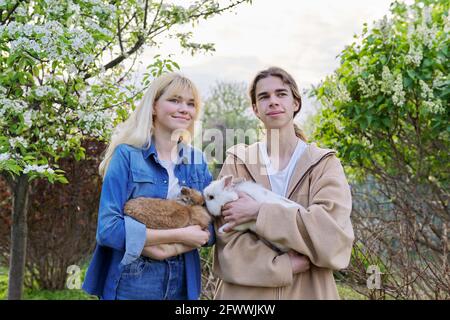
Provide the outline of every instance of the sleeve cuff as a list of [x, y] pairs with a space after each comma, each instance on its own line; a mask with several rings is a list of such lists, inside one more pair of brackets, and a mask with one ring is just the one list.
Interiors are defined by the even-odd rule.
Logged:
[[256, 233], [260, 236], [264, 238], [264, 231], [267, 219], [267, 204], [263, 203], [260, 208], [256, 221]]
[[121, 262], [122, 265], [126, 265], [131, 263], [138, 258], [139, 258], [143, 250], [146, 238], [146, 227], [145, 225], [130, 217], [125, 215], [124, 219], [125, 221], [125, 253], [123, 258]]
[[202, 246], [204, 247], [208, 247], [214, 245], [216, 241], [214, 225], [212, 222], [208, 225], [208, 230], [210, 234], [210, 236], [207, 243]]
[[291, 263], [288, 254], [283, 254], [276, 257], [277, 262], [280, 266], [280, 269], [284, 271], [280, 271], [280, 275], [281, 274], [285, 275], [284, 279], [280, 280], [282, 281], [280, 286], [285, 286], [292, 285], [293, 281], [293, 275]]

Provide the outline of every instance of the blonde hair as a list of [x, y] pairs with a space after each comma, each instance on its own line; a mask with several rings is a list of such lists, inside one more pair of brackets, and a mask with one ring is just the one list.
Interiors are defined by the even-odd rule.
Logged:
[[[270, 68], [260, 71], [255, 77], [251, 83], [249, 93], [251, 100], [252, 105], [256, 105], [256, 86], [259, 81], [263, 79], [271, 76], [280, 78], [284, 84], [288, 85], [292, 93], [294, 99], [298, 102], [299, 106], [298, 110], [293, 113], [293, 118], [301, 111], [302, 102], [298, 87], [293, 77], [287, 72], [283, 69], [278, 67], [270, 67]], [[303, 131], [298, 125], [294, 123], [294, 130], [297, 137], [302, 140], [306, 142], [307, 138]]]
[[171, 72], [163, 75], [155, 79], [148, 88], [136, 109], [132, 112], [127, 120], [117, 125], [113, 132], [110, 143], [106, 149], [104, 158], [99, 167], [99, 172], [100, 176], [104, 177], [106, 173], [113, 154], [117, 146], [121, 144], [127, 144], [139, 148], [146, 148], [150, 147], [151, 139], [153, 132], [153, 108], [155, 104], [162, 95], [166, 93], [179, 93], [185, 90], [190, 90], [193, 95], [195, 108], [197, 112], [195, 117], [186, 133], [181, 135], [183, 140], [188, 140], [193, 135], [194, 123], [200, 112], [200, 96], [196, 87], [191, 80], [180, 74]]

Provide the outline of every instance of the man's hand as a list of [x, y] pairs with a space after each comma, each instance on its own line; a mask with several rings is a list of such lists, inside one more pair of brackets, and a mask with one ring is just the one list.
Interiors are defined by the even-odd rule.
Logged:
[[296, 274], [302, 272], [308, 271], [310, 268], [310, 260], [308, 257], [297, 252], [292, 250], [291, 250], [286, 254], [288, 254], [290, 259], [293, 272], [293, 274]]
[[261, 206], [261, 204], [256, 201], [247, 194], [242, 192], [237, 193], [239, 197], [237, 200], [229, 202], [222, 207], [222, 212], [225, 222], [229, 224], [222, 230], [225, 232], [229, 232], [237, 225], [248, 222], [252, 220], [256, 220]]

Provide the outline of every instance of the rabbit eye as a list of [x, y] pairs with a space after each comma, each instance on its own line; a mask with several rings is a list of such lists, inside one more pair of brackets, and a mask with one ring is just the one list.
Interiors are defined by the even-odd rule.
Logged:
[[213, 200], [214, 198], [214, 196], [210, 195], [208, 196], [208, 200]]

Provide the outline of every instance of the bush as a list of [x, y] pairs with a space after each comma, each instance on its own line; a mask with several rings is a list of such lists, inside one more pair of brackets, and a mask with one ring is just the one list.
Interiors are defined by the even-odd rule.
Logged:
[[448, 205], [450, 181], [450, 108], [450, 78], [449, 47], [450, 43], [449, 2], [442, 0], [416, 0], [410, 4], [396, 1], [392, 3], [390, 17], [385, 17], [370, 28], [365, 24], [362, 35], [353, 43], [345, 48], [340, 55], [341, 62], [334, 74], [326, 78], [313, 92], [323, 105], [319, 113], [313, 138], [337, 150], [352, 183], [353, 205], [352, 213], [356, 242], [365, 246], [353, 258], [350, 268], [352, 278], [362, 283], [367, 276], [365, 268], [369, 262], [387, 270], [384, 279], [382, 296], [405, 299], [450, 299], [450, 284], [449, 235], [450, 217]]

